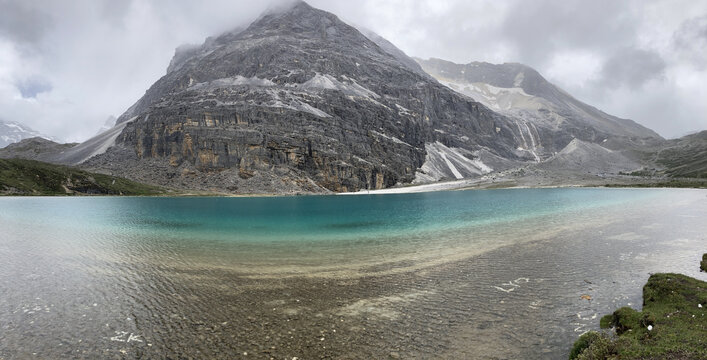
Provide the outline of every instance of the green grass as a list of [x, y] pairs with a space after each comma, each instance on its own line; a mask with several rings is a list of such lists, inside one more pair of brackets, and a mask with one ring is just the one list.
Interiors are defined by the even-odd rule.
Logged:
[[639, 187], [648, 188], [656, 187], [659, 188], [707, 188], [707, 179], [703, 180], [701, 179], [671, 179], [667, 181], [646, 182], [642, 183], [626, 184], [608, 184], [604, 187], [624, 187], [641, 188]]
[[615, 337], [606, 333], [590, 332], [585, 334], [576, 341], [570, 355], [570, 359], [707, 359], [707, 282], [702, 281], [679, 274], [653, 274], [643, 289], [643, 310], [639, 311], [626, 307], [619, 309], [613, 313], [602, 318], [600, 322], [602, 328], [613, 328], [616, 333]]
[[0, 195], [145, 195], [157, 195], [164, 194], [165, 190], [157, 187], [138, 183], [122, 178], [107, 175], [92, 173], [71, 167], [51, 164], [32, 160], [16, 159], [0, 159]]

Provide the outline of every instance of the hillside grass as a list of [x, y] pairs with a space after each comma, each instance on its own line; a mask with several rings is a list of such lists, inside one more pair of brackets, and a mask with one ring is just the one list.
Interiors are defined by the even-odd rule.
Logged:
[[77, 168], [46, 163], [38, 161], [21, 159], [0, 159], [0, 195], [129, 195], [134, 196], [157, 195], [165, 194], [165, 190], [158, 187], [139, 183], [118, 177], [88, 172]]
[[654, 182], [639, 182], [628, 184], [608, 184], [604, 187], [618, 187], [641, 188], [707, 188], [707, 179], [670, 179], [666, 180], [657, 180]]

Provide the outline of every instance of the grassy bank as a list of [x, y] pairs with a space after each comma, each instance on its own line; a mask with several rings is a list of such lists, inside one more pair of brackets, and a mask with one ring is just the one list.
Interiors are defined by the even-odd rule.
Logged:
[[653, 274], [643, 289], [643, 308], [640, 312], [628, 307], [624, 307], [601, 319], [600, 324], [603, 329], [613, 328], [613, 333], [591, 331], [581, 336], [575, 343], [570, 354], [570, 359], [707, 359], [707, 282], [702, 281], [679, 274]]
[[620, 187], [643, 188], [707, 188], [707, 179], [671, 179], [666, 181], [661, 181], [640, 183], [624, 184], [608, 184], [604, 187]]
[[0, 195], [133, 195], [159, 195], [167, 193], [164, 189], [131, 181], [126, 179], [102, 174], [92, 173], [71, 167], [51, 164], [32, 160], [16, 159], [0, 159]]

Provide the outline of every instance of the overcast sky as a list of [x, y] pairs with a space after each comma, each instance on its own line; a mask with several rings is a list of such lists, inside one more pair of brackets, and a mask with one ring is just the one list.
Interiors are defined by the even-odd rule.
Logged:
[[[367, 27], [391, 41], [409, 55], [423, 58], [436, 57], [460, 63], [475, 61], [501, 62], [520, 62], [531, 66], [572, 95], [611, 114], [635, 120], [669, 138], [707, 128], [707, 0], [626, 1], [608, 0], [358, 0], [310, 0], [309, 4], [336, 13], [345, 21]], [[96, 133], [110, 115], [118, 116], [143, 95], [146, 89], [164, 74], [176, 47], [184, 43], [201, 43], [205, 38], [253, 20], [268, 6], [269, 1], [236, 0], [184, 1], [162, 0], [0, 0], [0, 119], [18, 122], [65, 141], [82, 141]]]

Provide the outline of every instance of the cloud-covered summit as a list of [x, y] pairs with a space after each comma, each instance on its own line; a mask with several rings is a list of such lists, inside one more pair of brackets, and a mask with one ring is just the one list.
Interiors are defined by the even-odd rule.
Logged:
[[[524, 63], [531, 66], [578, 98], [614, 115], [634, 119], [669, 138], [707, 127], [707, 86], [707, 2], [686, 0], [620, 1], [528, 1], [402, 0], [376, 1], [310, 0], [311, 5], [334, 13], [347, 22], [367, 28], [384, 37], [410, 55], [422, 58], [438, 57], [460, 63], [475, 61]], [[162, 0], [80, 0], [68, 2], [31, 0], [0, 0], [0, 106], [3, 117], [69, 141], [79, 141], [91, 136], [101, 127], [107, 116], [120, 114], [143, 95], [145, 89], [165, 73], [175, 48], [186, 43], [201, 44], [207, 36], [249, 24], [266, 10], [287, 1], [212, 0], [201, 2], [177, 2]]]

